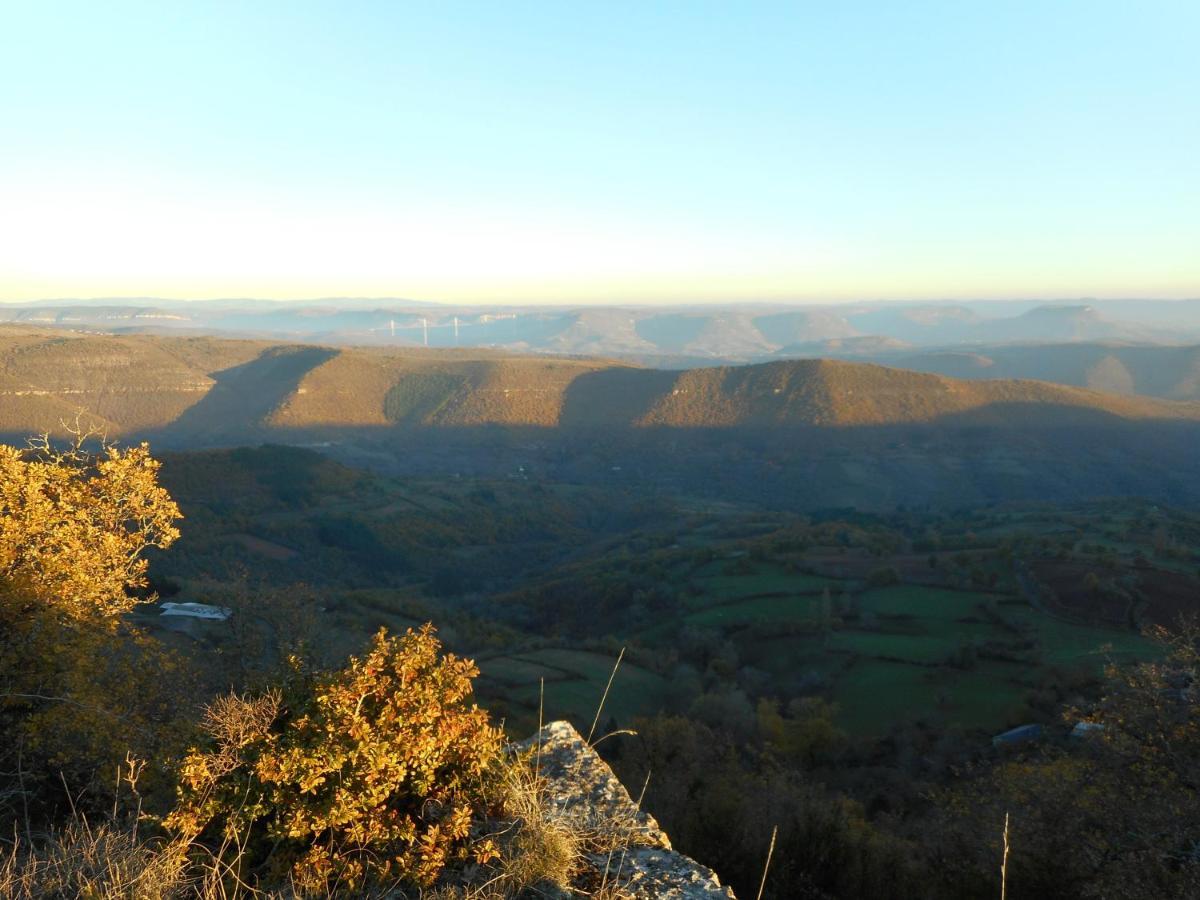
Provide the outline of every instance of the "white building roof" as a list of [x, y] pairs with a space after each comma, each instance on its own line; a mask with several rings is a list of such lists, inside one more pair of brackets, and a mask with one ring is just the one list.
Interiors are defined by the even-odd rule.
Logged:
[[225, 607], [192, 602], [177, 603], [173, 602], [165, 602], [161, 604], [161, 616], [182, 616], [221, 621], [228, 619], [232, 614], [232, 610]]

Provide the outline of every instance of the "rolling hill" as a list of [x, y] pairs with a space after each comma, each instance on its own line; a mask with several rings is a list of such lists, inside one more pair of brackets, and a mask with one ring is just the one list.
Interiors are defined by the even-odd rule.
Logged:
[[157, 450], [272, 444], [316, 447], [343, 462], [396, 475], [443, 478], [511, 478], [683, 493], [797, 509], [957, 506], [1017, 500], [1133, 495], [1180, 504], [1200, 502], [1200, 403], [1143, 397], [1031, 380], [969, 380], [850, 361], [800, 360], [679, 370], [644, 368], [600, 358], [551, 357], [490, 350], [339, 348], [210, 338], [95, 335], [12, 327], [0, 330], [0, 437], [11, 443], [78, 419], [119, 440], [149, 439]]
[[11, 434], [53, 429], [79, 412], [112, 435], [151, 435], [237, 442], [273, 432], [357, 428], [411, 429], [488, 426], [530, 426], [542, 428], [645, 427], [696, 428], [924, 425], [948, 418], [997, 428], [1046, 427], [1078, 422], [1198, 419], [1200, 404], [1164, 401], [1030, 380], [966, 380], [863, 363], [828, 360], [789, 360], [739, 367], [712, 367], [678, 371], [640, 368], [605, 360], [514, 355], [496, 351], [401, 351], [366, 348], [341, 349], [207, 338], [71, 335], [12, 328], [0, 340], [0, 431]]

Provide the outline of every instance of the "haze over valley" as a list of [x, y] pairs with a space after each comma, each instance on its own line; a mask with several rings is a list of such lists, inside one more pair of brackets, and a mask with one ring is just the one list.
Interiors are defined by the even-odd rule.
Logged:
[[659, 358], [677, 368], [705, 361], [746, 362], [772, 357], [894, 353], [930, 347], [1091, 342], [1164, 345], [1200, 343], [1200, 300], [965, 302], [796, 305], [752, 303], [656, 306], [608, 304], [583, 306], [459, 306], [390, 299], [349, 298], [305, 301], [221, 300], [186, 302], [138, 298], [83, 301], [42, 301], [0, 306], [0, 322], [118, 333], [199, 334], [355, 345], [454, 347], [494, 347], [523, 352]]

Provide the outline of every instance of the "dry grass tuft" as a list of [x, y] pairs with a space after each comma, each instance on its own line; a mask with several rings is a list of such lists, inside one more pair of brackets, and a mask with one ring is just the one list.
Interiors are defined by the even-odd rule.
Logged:
[[529, 822], [519, 832], [512, 843], [509, 856], [504, 865], [505, 874], [517, 889], [547, 884], [564, 889], [569, 885], [571, 873], [577, 864], [579, 852], [578, 837], [560, 823], [543, 820], [530, 827]]
[[584, 803], [561, 809], [548, 795], [546, 780], [539, 775], [538, 758], [521, 754], [507, 760], [503, 789], [504, 829], [496, 836], [501, 855], [495, 866], [496, 875], [483, 886], [487, 893], [460, 895], [468, 900], [521, 897], [543, 897], [582, 888], [593, 900], [625, 900], [634, 896], [624, 884], [625, 855], [628, 848], [641, 842], [641, 824], [634, 814], [615, 816], [608, 810], [601, 813]]
[[88, 898], [92, 900], [167, 900], [196, 894], [197, 885], [189, 879], [186, 846], [177, 842], [139, 842], [133, 832], [105, 825], [92, 828], [83, 819], [77, 819], [35, 848], [21, 840], [0, 859], [0, 896], [14, 900], [42, 900], [46, 898]]
[[499, 880], [507, 896], [516, 896], [526, 890], [552, 886], [566, 891], [580, 862], [583, 850], [583, 837], [576, 823], [569, 818], [555, 813], [544, 801], [544, 783], [524, 759], [516, 758], [508, 763], [503, 787], [506, 816], [511, 825], [502, 839]]

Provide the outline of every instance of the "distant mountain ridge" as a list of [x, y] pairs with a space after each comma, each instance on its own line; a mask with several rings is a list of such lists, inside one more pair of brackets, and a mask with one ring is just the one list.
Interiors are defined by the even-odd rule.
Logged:
[[1133, 394], [1176, 400], [1200, 400], [1200, 345], [1158, 346], [1105, 342], [1088, 342], [1015, 345], [991, 345], [924, 350], [910, 347], [865, 346], [848, 343], [797, 348], [801, 356], [833, 356], [967, 379], [1036, 379], [1112, 393]]
[[363, 346], [495, 347], [517, 352], [659, 358], [678, 357], [682, 360], [749, 362], [811, 352], [810, 347], [832, 341], [885, 342], [918, 348], [972, 346], [979, 344], [1117, 341], [1167, 345], [1200, 340], [1200, 301], [1145, 302], [1144, 311], [1129, 302], [1107, 301], [1028, 304], [887, 303], [805, 307], [764, 304], [689, 306], [486, 307], [427, 304], [402, 299], [340, 298], [306, 301], [223, 300], [182, 302], [121, 298], [102, 301], [63, 301], [0, 305], [0, 321], [113, 333], [192, 334]]

